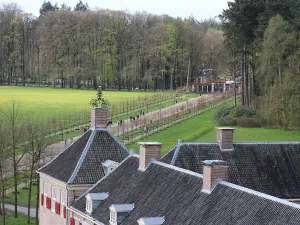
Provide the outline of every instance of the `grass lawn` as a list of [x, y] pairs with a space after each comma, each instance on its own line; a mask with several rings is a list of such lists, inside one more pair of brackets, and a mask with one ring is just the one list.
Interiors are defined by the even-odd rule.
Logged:
[[[216, 142], [216, 132], [215, 128], [217, 125], [213, 119], [213, 115], [217, 108], [215, 108], [195, 117], [172, 126], [168, 128], [143, 139], [141, 139], [137, 142], [150, 141], [157, 141], [163, 144], [162, 150], [162, 154], [164, 154], [175, 146], [180, 139], [186, 142]], [[234, 142], [250, 142], [254, 141], [258, 142], [277, 141], [300, 141], [300, 131], [288, 131], [276, 129], [256, 128], [243, 128], [235, 127]], [[139, 147], [137, 143], [133, 143], [126, 146], [129, 149], [134, 149], [138, 154], [139, 150]], [[233, 104], [233, 102], [229, 102], [223, 105], [224, 106]]]
[[[54, 117], [71, 112], [72, 113], [76, 111], [85, 110], [90, 108], [89, 103], [91, 99], [96, 97], [96, 90], [77, 90], [69, 89], [29, 87], [0, 86], [0, 108], [4, 107], [11, 100], [21, 101], [21, 108], [25, 115], [37, 116], [41, 118]], [[108, 99], [112, 103], [117, 103], [129, 99], [141, 97], [150, 96], [154, 94], [152, 92], [118, 91], [104, 91], [103, 93], [104, 97]]]
[[[6, 216], [6, 225], [25, 225], [29, 224], [27, 222], [27, 216], [26, 216], [22, 214], [18, 214], [18, 218], [14, 218], [14, 216], [12, 212], [7, 212], [8, 214]], [[30, 225], [34, 225], [35, 223], [35, 218], [31, 218]], [[2, 218], [0, 215], [0, 225], [2, 225]]]
[[[27, 206], [28, 202], [28, 194], [29, 190], [26, 188], [20, 188], [18, 191], [18, 205], [22, 205]], [[34, 185], [32, 187], [31, 205], [31, 207], [35, 208], [34, 207], [36, 206], [36, 199], [37, 187], [38, 186]], [[5, 201], [13, 203], [14, 201], [14, 194], [12, 193], [8, 193], [6, 196]]]

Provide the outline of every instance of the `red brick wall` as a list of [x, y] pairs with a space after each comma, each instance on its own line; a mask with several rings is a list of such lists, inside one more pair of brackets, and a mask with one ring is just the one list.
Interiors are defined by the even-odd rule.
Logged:
[[234, 129], [232, 128], [218, 128], [217, 131], [217, 140], [220, 144], [221, 149], [233, 149], [233, 137]]
[[226, 180], [227, 182], [228, 178], [228, 170], [229, 166], [223, 165], [213, 165], [215, 166], [204, 165], [203, 172], [203, 189], [209, 191], [210, 191], [215, 184], [216, 184], [218, 179]]
[[92, 108], [91, 111], [91, 127], [96, 128], [105, 128], [107, 127], [108, 117], [108, 109], [106, 108]]
[[145, 169], [150, 162], [152, 158], [156, 159], [160, 159], [161, 157], [161, 145], [140, 145], [140, 162], [139, 166], [141, 169]]

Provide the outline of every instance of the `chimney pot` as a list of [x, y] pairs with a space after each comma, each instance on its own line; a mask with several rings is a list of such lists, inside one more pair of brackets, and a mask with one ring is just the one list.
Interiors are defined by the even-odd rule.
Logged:
[[91, 111], [91, 128], [107, 128], [108, 116], [108, 108], [92, 108]]
[[227, 162], [222, 160], [206, 160], [204, 161], [203, 162], [203, 185], [202, 190], [206, 192], [210, 193], [213, 187], [214, 187], [218, 180], [223, 180], [227, 181], [229, 177], [228, 176], [228, 171], [230, 163]]
[[219, 144], [222, 152], [223, 151], [229, 151], [233, 150], [233, 134], [235, 129], [233, 128], [217, 128], [217, 141]]
[[145, 170], [148, 165], [153, 159], [157, 160], [161, 158], [161, 148], [162, 144], [158, 142], [140, 142], [138, 143], [140, 146], [140, 158], [139, 167], [141, 170]]

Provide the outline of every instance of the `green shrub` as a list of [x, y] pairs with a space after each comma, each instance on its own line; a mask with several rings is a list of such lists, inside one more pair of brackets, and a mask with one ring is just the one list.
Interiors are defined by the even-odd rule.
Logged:
[[229, 107], [221, 108], [221, 109], [217, 111], [214, 115], [214, 119], [215, 119], [218, 125], [225, 126], [231, 126], [252, 127], [261, 127], [263, 123], [261, 119], [257, 114], [255, 110], [240, 106], [231, 106]]
[[236, 125], [240, 127], [249, 128], [257, 127], [261, 127], [263, 126], [263, 122], [262, 119], [254, 117], [240, 117], [242, 118], [238, 118], [236, 122], [238, 123]]

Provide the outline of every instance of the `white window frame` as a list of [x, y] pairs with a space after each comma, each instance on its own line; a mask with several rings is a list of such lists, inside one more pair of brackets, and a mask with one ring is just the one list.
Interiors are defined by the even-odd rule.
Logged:
[[51, 208], [54, 213], [55, 211], [57, 197], [57, 194], [56, 187], [52, 186], [51, 191]]
[[53, 200], [57, 200], [57, 194], [56, 187], [53, 187], [52, 185], [52, 198]]
[[48, 196], [48, 183], [44, 182], [44, 196]]
[[117, 224], [117, 213], [114, 211], [110, 211], [110, 224], [114, 224], [113, 225]]
[[91, 213], [92, 213], [92, 200], [90, 199], [86, 199], [86, 212]]
[[61, 198], [60, 198], [61, 200], [61, 204], [65, 206], [66, 204], [66, 192], [65, 191], [61, 191]]

